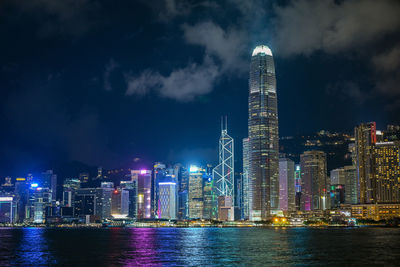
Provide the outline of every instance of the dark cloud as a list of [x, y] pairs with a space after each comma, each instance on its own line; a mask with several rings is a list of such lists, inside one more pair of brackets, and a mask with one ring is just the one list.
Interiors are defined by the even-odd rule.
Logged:
[[94, 14], [99, 11], [100, 5], [98, 1], [94, 0], [64, 0], [60, 1], [46, 0], [34, 0], [28, 1], [6, 0], [6, 3], [11, 6], [19, 8], [24, 14], [36, 19], [38, 21], [40, 21], [40, 26], [37, 33], [42, 37], [47, 37], [54, 34], [63, 34], [76, 36], [80, 36], [88, 32], [98, 21], [95, 17]]
[[210, 57], [206, 56], [202, 64], [191, 63], [183, 68], [173, 70], [171, 73], [165, 76], [157, 72], [149, 70], [142, 72], [139, 76], [135, 76], [128, 74], [125, 75], [128, 86], [126, 92], [127, 95], [135, 95], [142, 96], [153, 91], [162, 97], [169, 98], [184, 102], [193, 100], [194, 98], [211, 92], [220, 72], [219, 68]]
[[381, 38], [388, 34], [399, 30], [400, 22], [400, 4], [398, 1], [386, 0], [374, 1], [376, 0], [354, 0], [344, 1], [322, 0], [295, 0], [284, 6], [276, 6], [275, 11], [276, 15], [274, 23], [275, 36], [274, 37], [274, 45], [279, 53], [287, 56], [295, 54], [304, 54], [308, 55], [316, 51], [323, 51], [329, 53], [334, 53], [365, 46], [366, 44], [377, 41]]
[[[375, 56], [376, 57], [371, 58], [375, 68], [376, 85], [377, 89], [384, 94], [391, 96], [396, 96], [400, 95], [400, 42], [397, 46], [393, 47], [389, 50]], [[391, 100], [389, 105], [392, 107], [395, 106], [400, 102]]]
[[236, 76], [238, 71], [242, 73], [248, 69], [248, 62], [244, 60], [243, 55], [247, 46], [246, 43], [246, 35], [243, 31], [233, 28], [228, 30], [224, 30], [213, 22], [209, 21], [193, 25], [183, 24], [184, 37], [187, 43], [197, 45], [204, 46], [206, 54], [212, 55], [218, 58], [221, 64], [221, 68], [222, 72], [235, 72]]

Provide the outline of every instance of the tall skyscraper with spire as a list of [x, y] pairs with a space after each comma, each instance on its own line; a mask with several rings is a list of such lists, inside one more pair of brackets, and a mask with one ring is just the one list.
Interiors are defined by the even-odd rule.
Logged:
[[260, 45], [253, 50], [250, 69], [249, 88], [249, 110], [248, 127], [249, 149], [249, 196], [251, 196], [250, 216], [250, 220], [256, 221], [266, 219], [270, 217], [272, 211], [279, 208], [279, 147], [277, 97], [276, 88], [276, 82], [274, 62], [271, 50], [266, 45]]
[[[221, 212], [225, 211], [229, 209], [233, 216], [234, 194], [234, 189], [235, 185], [234, 180], [234, 142], [233, 138], [228, 135], [227, 126], [227, 119], [225, 119], [225, 123], [222, 119], [221, 124], [221, 135], [219, 141], [219, 163], [213, 170], [213, 181], [214, 193], [218, 199], [218, 217], [221, 218]], [[224, 203], [224, 207], [220, 207], [220, 203]], [[227, 207], [227, 203], [230, 203], [231, 207]], [[222, 202], [222, 198], [224, 199]]]

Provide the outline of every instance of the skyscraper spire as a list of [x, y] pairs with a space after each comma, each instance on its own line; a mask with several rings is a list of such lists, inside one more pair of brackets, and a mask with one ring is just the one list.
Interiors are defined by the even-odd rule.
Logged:
[[227, 130], [227, 116], [225, 116], [225, 123], [222, 115], [221, 126], [221, 135], [219, 141], [219, 163], [213, 170], [213, 176], [215, 191], [218, 196], [231, 196], [233, 200], [234, 188], [234, 142], [233, 138], [228, 135]]

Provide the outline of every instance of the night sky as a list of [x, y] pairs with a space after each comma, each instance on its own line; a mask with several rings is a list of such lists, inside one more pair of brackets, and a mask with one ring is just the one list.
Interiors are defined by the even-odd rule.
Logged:
[[351, 133], [357, 123], [376, 120], [379, 129], [385, 128], [387, 123], [400, 124], [400, 2], [385, 0], [244, 1], [240, 0], [212, 1], [144, 1], [46, 0], [15, 1], [2, 0], [0, 6], [0, 177], [41, 171], [61, 162], [78, 161], [88, 165], [112, 168], [133, 164], [135, 157], [137, 162], [165, 161], [170, 162], [216, 163], [221, 115], [228, 115], [229, 134], [236, 139], [237, 159], [241, 159], [241, 139], [247, 136], [248, 74], [252, 49], [259, 44], [267, 44], [273, 52], [276, 65], [280, 136], [310, 133], [323, 129]]

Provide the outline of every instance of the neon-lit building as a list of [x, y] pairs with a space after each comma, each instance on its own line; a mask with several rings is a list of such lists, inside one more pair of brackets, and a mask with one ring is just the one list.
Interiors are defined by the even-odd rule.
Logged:
[[279, 202], [279, 209], [283, 211], [295, 211], [295, 185], [294, 166], [294, 162], [287, 158], [279, 158], [279, 178], [280, 176], [279, 185], [280, 189]]
[[137, 181], [137, 209], [136, 207], [137, 215], [137, 219], [151, 219], [151, 205], [152, 201], [151, 197], [152, 197], [151, 191], [152, 183], [152, 170], [131, 170], [133, 181]]
[[159, 185], [159, 215], [158, 213], [159, 218], [164, 219], [176, 219], [177, 207], [177, 192], [176, 188], [177, 186], [175, 182], [160, 182]]
[[249, 110], [248, 127], [249, 149], [249, 191], [251, 199], [250, 204], [250, 220], [257, 221], [266, 219], [271, 216], [271, 210], [277, 210], [279, 207], [279, 150], [278, 119], [276, 84], [274, 61], [271, 50], [266, 45], [260, 45], [253, 50], [250, 69], [249, 90]]
[[302, 184], [301, 189], [302, 189], [301, 196], [301, 210], [305, 211], [318, 210], [323, 210], [329, 208], [327, 189], [328, 189], [327, 177], [326, 154], [322, 151], [307, 151], [300, 155], [301, 175]]
[[159, 182], [162, 182], [165, 178], [167, 172], [165, 164], [158, 162], [156, 162], [153, 167], [152, 177], [151, 190], [151, 217], [154, 218], [158, 218], [159, 210], [158, 203], [159, 205], [159, 198], [158, 200], [159, 192], [158, 194], [159, 188]]
[[295, 178], [295, 200], [296, 210], [300, 210], [301, 204], [301, 168], [300, 164], [296, 164], [295, 166], [295, 170], [294, 174]]
[[191, 165], [189, 171], [189, 184], [188, 188], [189, 216], [190, 219], [199, 219], [203, 218], [204, 201], [203, 196], [203, 177], [205, 173], [204, 169]]

